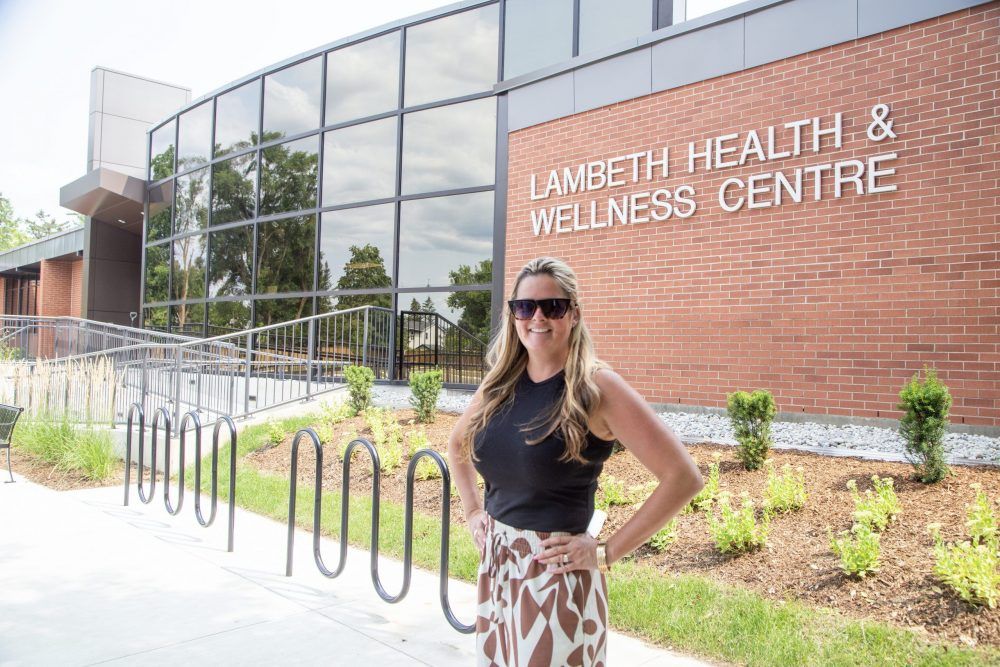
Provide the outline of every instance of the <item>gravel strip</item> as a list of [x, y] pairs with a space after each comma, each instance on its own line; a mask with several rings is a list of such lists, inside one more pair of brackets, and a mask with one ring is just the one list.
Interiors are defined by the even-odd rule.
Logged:
[[[895, 430], [879, 427], [848, 424], [836, 425], [807, 422], [775, 422], [771, 429], [776, 448], [791, 448], [842, 456], [859, 456], [894, 461], [905, 461], [903, 440]], [[663, 412], [658, 416], [686, 442], [713, 442], [732, 445], [736, 444], [728, 419], [722, 415], [674, 412]], [[948, 433], [945, 437], [945, 449], [949, 463], [967, 464], [1000, 463], [1000, 438], [961, 433]], [[373, 387], [373, 400], [378, 406], [402, 408], [410, 407], [408, 386], [381, 386]], [[468, 405], [472, 393], [444, 390], [438, 404], [439, 409], [446, 412], [462, 412]]]

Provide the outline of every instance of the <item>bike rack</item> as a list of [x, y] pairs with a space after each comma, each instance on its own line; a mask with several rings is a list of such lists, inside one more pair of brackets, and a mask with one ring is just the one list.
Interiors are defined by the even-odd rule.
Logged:
[[186, 442], [186, 427], [189, 421], [193, 421], [195, 429], [195, 478], [194, 501], [196, 521], [203, 527], [210, 527], [214, 522], [217, 514], [218, 494], [218, 463], [219, 439], [222, 426], [227, 426], [229, 433], [230, 458], [229, 467], [229, 501], [227, 551], [232, 552], [234, 547], [235, 501], [237, 434], [235, 424], [229, 416], [222, 416], [216, 422], [213, 432], [210, 506], [209, 517], [205, 518], [201, 509], [201, 455], [202, 449], [201, 420], [195, 411], [186, 412], [180, 423], [179, 449], [178, 497], [176, 509], [170, 501], [170, 443], [171, 421], [168, 410], [164, 407], [157, 408], [151, 427], [151, 455], [154, 468], [151, 472], [149, 495], [147, 496], [143, 487], [144, 439], [144, 413], [140, 404], [134, 402], [130, 407], [127, 420], [124, 506], [129, 505], [130, 472], [134, 416], [138, 414], [139, 432], [138, 477], [137, 484], [138, 493], [143, 503], [149, 505], [155, 494], [155, 466], [158, 429], [161, 415], [165, 422], [164, 506], [170, 515], [177, 516], [182, 509], [185, 489], [184, 483]]
[[343, 572], [346, 562], [349, 507], [350, 466], [353, 450], [362, 446], [368, 453], [373, 465], [370, 568], [373, 585], [380, 598], [389, 603], [400, 602], [409, 591], [412, 567], [413, 515], [413, 491], [416, 466], [421, 457], [431, 457], [442, 472], [442, 522], [439, 595], [443, 612], [450, 625], [462, 634], [471, 634], [475, 629], [475, 625], [465, 625], [459, 622], [452, 611], [448, 599], [448, 564], [450, 517], [450, 474], [446, 463], [440, 455], [432, 450], [420, 450], [411, 458], [407, 473], [404, 537], [403, 582], [398, 594], [392, 595], [387, 592], [380, 581], [378, 570], [378, 552], [380, 493], [380, 463], [377, 451], [372, 443], [362, 438], [354, 439], [347, 447], [344, 456], [341, 499], [341, 518], [339, 559], [336, 568], [331, 571], [323, 563], [320, 538], [323, 446], [312, 427], [297, 431], [292, 443], [286, 560], [286, 576], [291, 576], [293, 559], [298, 445], [305, 436], [311, 440], [316, 456], [313, 521], [313, 555], [319, 571], [327, 578], [335, 578]]

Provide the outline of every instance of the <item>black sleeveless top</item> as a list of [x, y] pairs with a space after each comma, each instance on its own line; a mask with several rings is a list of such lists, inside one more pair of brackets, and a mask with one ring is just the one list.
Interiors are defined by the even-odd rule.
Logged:
[[604, 441], [589, 432], [582, 454], [588, 463], [558, 460], [564, 451], [564, 442], [558, 431], [533, 446], [525, 442], [545, 432], [523, 432], [522, 428], [549, 414], [553, 404], [561, 400], [565, 389], [564, 371], [538, 383], [532, 382], [525, 371], [516, 386], [513, 397], [496, 412], [476, 438], [474, 466], [485, 480], [485, 510], [500, 522], [517, 528], [548, 532], [563, 531], [582, 533], [587, 529], [593, 510], [598, 477], [612, 450], [613, 441]]

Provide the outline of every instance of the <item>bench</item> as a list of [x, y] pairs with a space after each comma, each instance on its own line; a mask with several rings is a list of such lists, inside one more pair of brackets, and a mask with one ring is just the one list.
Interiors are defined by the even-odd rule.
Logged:
[[10, 459], [10, 453], [12, 437], [15, 426], [24, 408], [10, 405], [0, 404], [0, 449], [6, 449], [8, 473], [10, 477], [9, 483], [14, 482], [11, 470]]

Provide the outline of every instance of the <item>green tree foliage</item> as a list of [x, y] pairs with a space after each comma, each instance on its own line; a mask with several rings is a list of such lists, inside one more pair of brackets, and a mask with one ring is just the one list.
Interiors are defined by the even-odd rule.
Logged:
[[421, 312], [421, 306], [419, 302], [414, 298], [410, 302], [409, 310], [415, 312]]
[[729, 395], [727, 409], [729, 418], [738, 444], [737, 455], [747, 470], [757, 470], [763, 465], [771, 446], [771, 424], [776, 412], [775, 402], [771, 394], [763, 390], [758, 390], [751, 393], [739, 391]]
[[[488, 342], [490, 338], [491, 310], [491, 295], [489, 291], [477, 291], [475, 292], [456, 292], [449, 295], [447, 303], [450, 308], [462, 311], [457, 324], [483, 342]], [[467, 265], [462, 265], [456, 270], [449, 273], [452, 285], [464, 285], [491, 284], [493, 279], [492, 260], [488, 259], [480, 262], [477, 267], [473, 268]]]
[[938, 482], [948, 474], [949, 469], [945, 462], [943, 439], [948, 422], [948, 416], [952, 402], [948, 388], [938, 380], [933, 369], [927, 368], [925, 372], [925, 380], [921, 383], [918, 372], [904, 387], [900, 394], [901, 401], [897, 408], [905, 412], [900, 421], [899, 431], [905, 442], [904, 446], [907, 458], [915, 468], [917, 478], [924, 483]]
[[9, 199], [0, 192], [0, 252], [7, 250], [79, 225], [83, 222], [82, 216], [75, 214], [73, 218], [67, 221], [59, 222], [53, 217], [40, 210], [31, 218], [18, 218]]
[[436, 307], [429, 295], [424, 301], [421, 307], [422, 312], [432, 313], [436, 313]]

